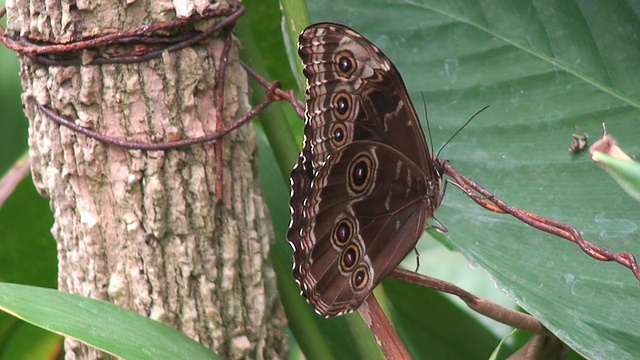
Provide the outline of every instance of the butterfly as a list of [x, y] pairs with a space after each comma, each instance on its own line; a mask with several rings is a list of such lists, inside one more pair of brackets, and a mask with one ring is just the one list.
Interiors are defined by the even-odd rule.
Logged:
[[303, 149], [290, 175], [291, 188], [290, 205], [292, 216], [287, 238], [293, 249], [293, 277], [299, 285], [302, 294], [321, 316], [330, 317], [356, 310], [383, 278], [395, 268], [415, 246], [426, 224], [441, 203], [442, 168], [430, 155], [419, 120], [399, 72], [389, 59], [373, 44], [349, 27], [331, 23], [317, 23], [306, 28], [299, 37], [298, 53], [304, 65], [303, 73], [307, 80], [304, 137]]

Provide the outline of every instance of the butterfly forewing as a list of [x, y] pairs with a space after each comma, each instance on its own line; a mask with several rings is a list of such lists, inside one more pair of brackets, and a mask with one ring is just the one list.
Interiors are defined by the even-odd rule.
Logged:
[[[354, 31], [343, 26], [329, 23], [319, 23], [311, 26], [304, 30], [299, 39], [299, 53], [304, 65], [304, 72], [308, 79], [307, 98], [307, 123], [312, 129], [313, 136], [309, 139], [313, 155], [313, 163], [316, 167], [324, 162], [333, 149], [350, 141], [365, 140], [373, 140], [388, 144], [411, 159], [429, 174], [434, 172], [420, 123], [399, 73], [393, 64], [376, 46]], [[343, 132], [343, 141], [336, 140], [336, 133]], [[326, 117], [335, 117], [337, 121], [328, 122]]]
[[352, 30], [337, 24], [320, 23], [309, 27], [300, 35], [299, 54], [304, 64], [304, 73], [308, 80], [305, 126], [305, 140], [301, 155], [291, 174], [292, 193], [290, 202], [292, 217], [288, 238], [294, 251], [293, 276], [300, 285], [301, 292], [321, 315], [328, 317], [352, 311], [357, 308], [379, 282], [411, 251], [424, 228], [425, 220], [432, 216], [440, 201], [439, 185], [440, 177], [432, 164], [419, 122], [399, 73], [385, 55], [371, 43]]

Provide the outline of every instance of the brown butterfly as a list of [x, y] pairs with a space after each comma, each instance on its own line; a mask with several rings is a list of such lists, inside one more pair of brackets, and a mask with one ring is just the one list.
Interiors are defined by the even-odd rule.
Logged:
[[299, 37], [299, 55], [304, 65], [303, 72], [308, 81], [303, 149], [290, 175], [292, 189], [290, 203], [292, 214], [288, 239], [294, 251], [293, 276], [300, 286], [301, 292], [320, 315], [328, 318], [356, 310], [380, 281], [394, 269], [415, 246], [429, 219], [441, 203], [441, 168], [431, 158], [419, 121], [399, 72], [387, 57], [374, 45], [356, 32], [344, 26], [330, 23], [317, 23], [306, 28]]

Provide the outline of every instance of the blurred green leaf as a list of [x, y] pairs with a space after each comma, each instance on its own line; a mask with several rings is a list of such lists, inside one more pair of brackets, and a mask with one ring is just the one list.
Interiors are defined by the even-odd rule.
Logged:
[[[0, 281], [11, 282], [54, 288], [57, 284], [57, 261], [56, 244], [50, 232], [53, 219], [47, 200], [42, 198], [37, 192], [28, 173], [18, 185], [0, 208], [0, 266]], [[40, 358], [53, 356], [49, 352], [59, 351], [61, 347], [61, 338], [56, 335], [18, 320], [8, 314], [0, 312], [0, 359], [33, 358]]]
[[[57, 274], [56, 245], [50, 233], [52, 217], [47, 201], [37, 193], [28, 174], [0, 209], [0, 281], [10, 281], [50, 287], [55, 287], [57, 283]], [[27, 150], [27, 134], [28, 122], [22, 110], [21, 96], [22, 90], [19, 76], [20, 66], [17, 55], [0, 44], [0, 110], [0, 174], [4, 175]], [[4, 313], [0, 313], [0, 359], [33, 358], [47, 358], [60, 349], [60, 337], [56, 335], [18, 320]], [[0, 0], [0, 6], [4, 6], [6, 1]], [[2, 19], [3, 27], [7, 19]]]
[[[27, 134], [28, 122], [22, 110], [22, 106], [20, 97], [22, 90], [20, 80], [18, 76], [20, 69], [19, 62], [14, 52], [0, 44], [0, 86], [0, 108], [2, 111], [0, 114], [0, 146], [0, 174], [4, 174], [13, 164], [27, 148]], [[0, 7], [4, 6], [5, 0], [0, 0]]]
[[37, 192], [29, 175], [18, 184], [0, 210], [0, 249], [0, 281], [9, 281], [55, 288], [57, 284], [57, 275], [56, 244], [50, 232], [53, 221], [53, 217], [49, 208], [48, 200], [41, 197]]
[[600, 164], [604, 170], [608, 173], [629, 196], [640, 202], [640, 165], [638, 162], [616, 159], [601, 152], [595, 152], [592, 156], [593, 160]]

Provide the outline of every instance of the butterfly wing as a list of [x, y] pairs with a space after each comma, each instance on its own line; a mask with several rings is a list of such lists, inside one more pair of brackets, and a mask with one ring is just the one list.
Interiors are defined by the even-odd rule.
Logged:
[[422, 129], [399, 72], [388, 58], [374, 45], [356, 32], [346, 27], [330, 23], [318, 23], [306, 28], [300, 36], [298, 53], [304, 64], [304, 73], [308, 81], [307, 98], [306, 126], [310, 127], [309, 137], [304, 140], [310, 144], [313, 168], [317, 169], [334, 150], [347, 143], [360, 140], [371, 140], [387, 144], [411, 159], [428, 175], [435, 174]]
[[369, 141], [360, 141], [346, 145], [330, 156], [311, 183], [308, 197], [303, 206], [303, 225], [299, 229], [292, 244], [295, 256], [293, 276], [300, 285], [303, 294], [321, 315], [328, 317], [355, 310], [382, 279], [413, 249], [430, 211], [430, 198], [423, 197], [427, 186], [422, 171], [409, 159], [391, 147]]

